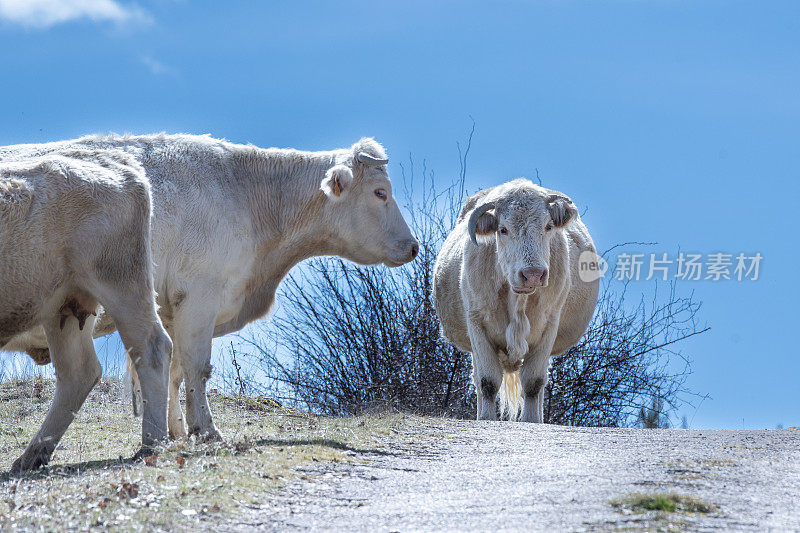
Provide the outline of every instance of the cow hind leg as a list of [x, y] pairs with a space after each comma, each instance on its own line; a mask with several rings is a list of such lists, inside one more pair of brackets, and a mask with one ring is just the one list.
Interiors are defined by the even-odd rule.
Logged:
[[[180, 401], [180, 388], [183, 381], [183, 371], [177, 355], [173, 355], [170, 365], [169, 374], [167, 418], [169, 440], [185, 439], [187, 435], [183, 412]], [[132, 368], [130, 373], [132, 378], [132, 391], [133, 395], [132, 400], [134, 407], [134, 415], [139, 416], [136, 409], [137, 401], [141, 396], [141, 389], [135, 368]], [[128, 357], [129, 366], [133, 366], [132, 361]]]
[[45, 324], [45, 331], [56, 376], [56, 386], [55, 395], [45, 419], [42, 425], [20, 458], [14, 462], [11, 471], [15, 473], [31, 470], [48, 463], [56, 446], [79, 410], [91, 390], [101, 377], [102, 369], [95, 353], [91, 333], [94, 319], [89, 319], [88, 327], [81, 330], [77, 319], [71, 318], [65, 321], [62, 329], [60, 316], [55, 316]]
[[169, 362], [172, 351], [172, 342], [163, 327], [157, 314], [152, 283], [148, 272], [137, 273], [132, 271], [128, 280], [115, 282], [94, 281], [93, 291], [115, 323], [135, 370], [141, 392], [142, 408], [142, 449], [140, 453], [152, 453], [152, 445], [167, 438], [167, 397]]

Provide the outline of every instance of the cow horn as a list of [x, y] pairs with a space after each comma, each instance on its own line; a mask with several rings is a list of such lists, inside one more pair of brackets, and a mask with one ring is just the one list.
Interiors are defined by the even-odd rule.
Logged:
[[469, 235], [473, 243], [477, 245], [476, 230], [476, 225], [479, 218], [485, 213], [489, 210], [495, 208], [495, 202], [487, 202], [475, 208], [470, 216], [468, 223], [468, 229]]
[[556, 200], [561, 199], [565, 200], [568, 202], [572, 203], [572, 202], [570, 198], [562, 194], [551, 194], [545, 199], [545, 203], [550, 203]]
[[551, 203], [549, 202], [554, 202], [559, 199], [569, 201], [567, 202], [572, 203], [572, 200], [570, 200], [569, 196], [565, 196], [562, 194], [551, 194], [543, 201], [547, 204]]
[[388, 159], [377, 158], [365, 152], [359, 152], [357, 155], [357, 159], [359, 162], [368, 166], [377, 166], [384, 165], [388, 163]]

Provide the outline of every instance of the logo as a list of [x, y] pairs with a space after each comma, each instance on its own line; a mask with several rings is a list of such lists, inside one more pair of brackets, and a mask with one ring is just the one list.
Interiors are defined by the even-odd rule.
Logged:
[[583, 251], [578, 258], [579, 270], [579, 276], [582, 281], [587, 283], [595, 281], [603, 277], [608, 269], [608, 264], [603, 258], [592, 251]]

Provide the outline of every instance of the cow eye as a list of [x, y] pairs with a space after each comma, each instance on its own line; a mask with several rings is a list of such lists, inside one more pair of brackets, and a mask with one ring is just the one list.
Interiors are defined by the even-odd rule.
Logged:
[[548, 223], [545, 227], [545, 230], [548, 231], [552, 230], [553, 229], [553, 225], [552, 223]]
[[499, 229], [499, 233], [502, 235], [507, 235], [508, 233], [508, 231], [506, 227], [505, 226], [501, 226]]
[[381, 189], [379, 188], [374, 191], [375, 196], [384, 201], [386, 201], [388, 197], [387, 191], [385, 189]]

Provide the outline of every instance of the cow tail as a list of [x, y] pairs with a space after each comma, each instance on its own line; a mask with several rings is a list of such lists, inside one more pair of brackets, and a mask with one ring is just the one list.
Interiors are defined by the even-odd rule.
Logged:
[[138, 417], [140, 413], [139, 412], [140, 385], [137, 372], [129, 353], [126, 353], [127, 367], [127, 373], [131, 379], [129, 381], [130, 387], [133, 417]]
[[499, 393], [500, 399], [500, 413], [502, 418], [507, 418], [513, 421], [518, 420], [521, 414], [523, 402], [521, 382], [519, 376], [519, 371], [504, 373]]

